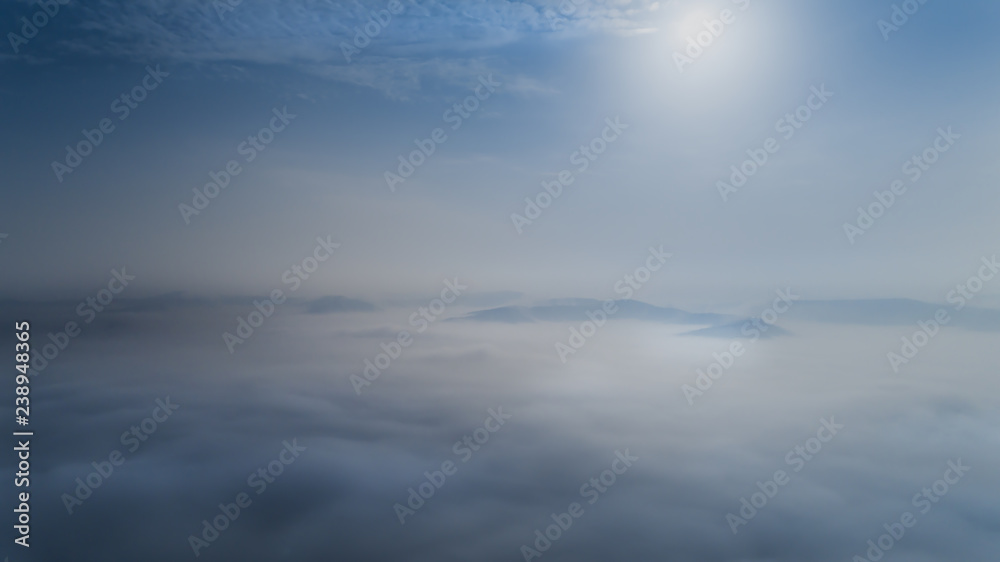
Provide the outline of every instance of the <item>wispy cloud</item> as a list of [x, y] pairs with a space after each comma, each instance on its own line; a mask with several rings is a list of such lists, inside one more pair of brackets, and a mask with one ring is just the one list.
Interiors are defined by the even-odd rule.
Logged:
[[[392, 97], [406, 97], [406, 93], [421, 89], [421, 79], [446, 77], [456, 82], [487, 72], [503, 73], [506, 65], [495, 57], [487, 61], [483, 53], [516, 43], [527, 37], [543, 35], [556, 39], [590, 33], [607, 32], [634, 34], [648, 28], [645, 18], [659, 6], [645, 0], [572, 3], [469, 0], [448, 3], [435, 0], [401, 0], [402, 11], [395, 15], [385, 12], [389, 0], [344, 2], [325, 0], [245, 0], [230, 9], [225, 2], [201, 2], [193, 0], [141, 0], [130, 2], [99, 0], [66, 8], [67, 25], [76, 31], [51, 40], [41, 37], [36, 48], [50, 56], [69, 55], [179, 64], [254, 64], [287, 66], [331, 80], [377, 89]], [[363, 49], [348, 61], [343, 48], [355, 46], [354, 39], [370, 20], [374, 11], [390, 20], [368, 29], [378, 29]], [[521, 94], [552, 93], [552, 88], [526, 76], [509, 76]]]

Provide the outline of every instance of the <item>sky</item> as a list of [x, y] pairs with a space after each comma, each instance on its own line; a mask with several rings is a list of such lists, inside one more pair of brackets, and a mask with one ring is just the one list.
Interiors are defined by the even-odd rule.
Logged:
[[[342, 47], [380, 4], [245, 2], [219, 16], [209, 2], [69, 3], [32, 39], [3, 57], [4, 146], [6, 259], [16, 264], [46, 254], [25, 273], [5, 268], [3, 290], [9, 296], [73, 295], [80, 282], [99, 283], [110, 268], [127, 264], [149, 281], [142, 288], [149, 296], [180, 289], [201, 296], [259, 293], [317, 236], [331, 235], [345, 243], [341, 259], [306, 290], [371, 298], [434, 286], [442, 270], [476, 279], [492, 290], [514, 290], [544, 297], [603, 297], [603, 286], [648, 246], [663, 244], [685, 262], [674, 278], [657, 286], [653, 299], [664, 305], [684, 299], [706, 303], [739, 290], [727, 281], [735, 275], [751, 290], [767, 290], [773, 277], [817, 287], [826, 298], [905, 296], [930, 300], [951, 283], [956, 269], [992, 250], [989, 212], [996, 199], [983, 186], [995, 172], [990, 139], [999, 115], [990, 103], [998, 87], [988, 68], [994, 40], [989, 21], [997, 9], [985, 1], [946, 8], [928, 4], [885, 40], [876, 22], [891, 19], [891, 3], [749, 3], [585, 3], [555, 25], [545, 17], [560, 7], [517, 3], [409, 3], [348, 63]], [[962, 139], [874, 227], [851, 243], [843, 228], [901, 173], [901, 165], [933, 143], [938, 127], [951, 127]], [[270, 123], [272, 109], [287, 107], [296, 117], [205, 211], [185, 220], [179, 208], [232, 159], [245, 160], [236, 147]], [[672, 54], [684, 52], [693, 14], [716, 15], [725, 7], [736, 17], [698, 59], [679, 70]], [[782, 138], [779, 154], [724, 203], [715, 185], [769, 137]], [[519, 232], [511, 218], [564, 168], [580, 177], [539, 219]], [[384, 176], [436, 128], [444, 128], [448, 138], [411, 177], [390, 191]], [[60, 176], [51, 168], [106, 117], [116, 128], [79, 167]], [[583, 172], [569, 159], [602, 132], [606, 118], [620, 119], [629, 129]], [[456, 131], [442, 116], [490, 74], [500, 85]], [[814, 85], [834, 94], [787, 142], [775, 122], [806, 102]], [[169, 75], [124, 119], [112, 102], [141, 84], [149, 65]], [[3, 10], [13, 33], [34, 8], [9, 1]]]
[[[998, 543], [996, 488], [995, 338], [1000, 329], [997, 176], [999, 5], [983, 0], [707, 1], [166, 0], [0, 1], [0, 308], [6, 321], [30, 321], [39, 451], [34, 550], [4, 547], [11, 560], [186, 559], [525, 560], [524, 545], [546, 560], [655, 559], [743, 562], [877, 559], [864, 551], [908, 508], [918, 520], [884, 559], [993, 561]], [[190, 546], [203, 521], [246, 489], [254, 503], [205, 549]], [[127, 462], [78, 509], [65, 506], [65, 495], [116, 447]], [[400, 522], [397, 505], [446, 460], [458, 467], [438, 496]], [[780, 468], [791, 481], [737, 533], [727, 517]], [[168, 396], [182, 406], [134, 453], [118, 437]], [[909, 500], [960, 458], [975, 467], [926, 514]], [[833, 417], [847, 427], [798, 473], [785, 457]], [[451, 448], [501, 406], [513, 414], [467, 462]], [[613, 463], [617, 453], [640, 457], [594, 505], [577, 489]], [[586, 512], [543, 552], [532, 538], [576, 500]], [[245, 475], [275, 459], [289, 471], [258, 496]], [[286, 466], [278, 452], [296, 437], [308, 450]]]

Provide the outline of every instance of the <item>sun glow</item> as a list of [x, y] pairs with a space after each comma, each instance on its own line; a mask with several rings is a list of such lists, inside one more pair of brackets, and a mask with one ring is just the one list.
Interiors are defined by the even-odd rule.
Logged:
[[708, 11], [703, 9], [698, 9], [680, 18], [673, 26], [675, 35], [674, 39], [686, 40], [686, 38], [695, 36], [701, 31], [705, 30], [704, 23], [705, 21], [713, 19], [714, 15]]

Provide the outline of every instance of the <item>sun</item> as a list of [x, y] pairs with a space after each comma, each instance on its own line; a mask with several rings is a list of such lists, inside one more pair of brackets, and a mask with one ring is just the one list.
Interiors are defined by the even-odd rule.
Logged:
[[691, 11], [679, 19], [674, 25], [674, 30], [677, 39], [685, 40], [690, 37], [693, 38], [700, 32], [705, 30], [704, 22], [713, 19], [713, 14], [703, 9]]

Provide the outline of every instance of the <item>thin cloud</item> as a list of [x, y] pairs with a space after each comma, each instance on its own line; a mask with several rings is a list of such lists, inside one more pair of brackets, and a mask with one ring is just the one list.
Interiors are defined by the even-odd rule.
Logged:
[[[141, 62], [288, 66], [315, 76], [378, 90], [393, 98], [405, 98], [422, 87], [422, 78], [447, 76], [456, 82], [487, 72], [502, 73], [506, 66], [502, 60], [484, 61], [481, 54], [540, 34], [559, 38], [606, 31], [630, 34], [647, 31], [646, 17], [657, 8], [655, 3], [643, 2], [582, 3], [569, 14], [559, 12], [561, 4], [470, 0], [460, 2], [402, 1], [404, 11], [390, 19], [349, 62], [344, 56], [344, 44], [353, 47], [356, 34], [369, 22], [372, 12], [386, 9], [387, 1], [345, 3], [311, 0], [243, 2], [229, 10], [217, 10], [218, 3], [154, 0], [127, 2], [100, 0], [87, 4], [66, 7], [60, 17], [73, 32], [59, 36], [40, 34], [31, 47], [57, 60], [61, 56], [101, 57]], [[508, 71], [513, 89], [524, 95], [550, 94], [556, 91], [540, 80]]]

